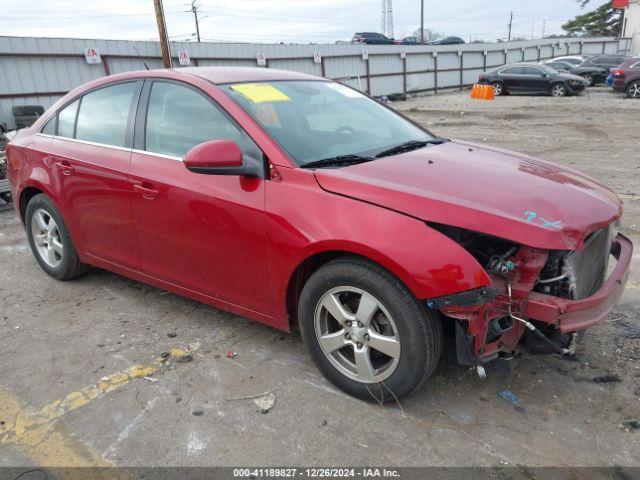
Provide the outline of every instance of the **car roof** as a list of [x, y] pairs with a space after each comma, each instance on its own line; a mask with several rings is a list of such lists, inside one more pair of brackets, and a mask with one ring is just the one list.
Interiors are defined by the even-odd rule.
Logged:
[[318, 80], [322, 78], [320, 77], [298, 72], [267, 68], [251, 67], [221, 66], [213, 66], [211, 67], [190, 67], [175, 69], [174, 71], [178, 73], [185, 73], [201, 77], [216, 84], [264, 81], [301, 80]]

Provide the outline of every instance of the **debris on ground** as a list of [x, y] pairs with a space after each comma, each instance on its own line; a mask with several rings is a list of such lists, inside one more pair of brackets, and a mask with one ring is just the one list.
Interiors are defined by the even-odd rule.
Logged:
[[640, 421], [636, 420], [631, 420], [623, 422], [622, 426], [627, 432], [636, 431], [640, 430]]
[[194, 357], [190, 354], [186, 354], [188, 355], [180, 356], [175, 358], [175, 361], [179, 363], [188, 363], [194, 360]]
[[204, 412], [201, 410], [194, 410], [193, 412], [192, 410], [192, 415], [195, 416], [202, 416]]
[[608, 375], [597, 376], [592, 378], [593, 383], [616, 383], [621, 382], [621, 379], [619, 375], [615, 374], [606, 374]]
[[154, 383], [158, 382], [158, 379], [154, 377], [146, 376], [143, 377], [143, 378], [148, 381], [152, 383]]
[[268, 413], [273, 407], [275, 404], [276, 396], [274, 392], [268, 392], [262, 396], [253, 399], [254, 404], [259, 408], [261, 413], [264, 414]]
[[513, 405], [517, 405], [521, 404], [519, 399], [514, 393], [509, 390], [504, 390], [499, 393], [499, 396], [505, 400]]
[[167, 335], [168, 338], [175, 338], [177, 335], [177, 333], [173, 332], [169, 333]]
[[237, 356], [237, 352], [230, 350], [226, 352], [226, 358], [228, 358], [232, 359], [236, 357]]

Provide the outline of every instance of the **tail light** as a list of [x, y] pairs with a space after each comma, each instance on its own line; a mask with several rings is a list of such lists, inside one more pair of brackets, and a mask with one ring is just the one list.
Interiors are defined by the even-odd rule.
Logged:
[[359, 43], [365, 43], [365, 39], [364, 37], [360, 37], [359, 39]]
[[624, 76], [625, 72], [623, 69], [618, 68], [618, 69], [615, 70], [614, 75], [615, 76]]

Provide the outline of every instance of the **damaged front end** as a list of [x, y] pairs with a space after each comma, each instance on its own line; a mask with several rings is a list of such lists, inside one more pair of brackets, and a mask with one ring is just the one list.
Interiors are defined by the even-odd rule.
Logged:
[[[492, 279], [491, 286], [427, 300], [428, 306], [455, 320], [456, 351], [458, 362], [464, 365], [479, 365], [503, 357], [510, 358], [519, 348], [526, 347], [530, 353], [547, 353], [574, 354], [578, 332], [604, 320], [622, 295], [628, 277], [633, 245], [624, 235], [614, 233], [613, 224], [591, 233], [585, 240], [581, 250], [543, 250], [520, 245], [501, 239], [453, 227], [431, 224], [437, 229], [457, 242], [473, 255], [483, 266]], [[610, 256], [616, 260], [615, 267], [609, 268]]]

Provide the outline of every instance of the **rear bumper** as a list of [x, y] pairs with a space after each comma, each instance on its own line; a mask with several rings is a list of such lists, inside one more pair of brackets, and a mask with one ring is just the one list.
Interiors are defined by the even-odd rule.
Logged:
[[614, 91], [622, 93], [626, 91], [625, 79], [624, 78], [614, 77], [612, 87]]
[[633, 249], [632, 242], [624, 235], [618, 234], [612, 243], [611, 253], [617, 261], [616, 265], [610, 275], [597, 292], [589, 297], [576, 301], [547, 295], [536, 292], [530, 294], [525, 311], [526, 317], [547, 323], [553, 324], [564, 333], [583, 330], [603, 321], [616, 305], [624, 291], [628, 278]]

